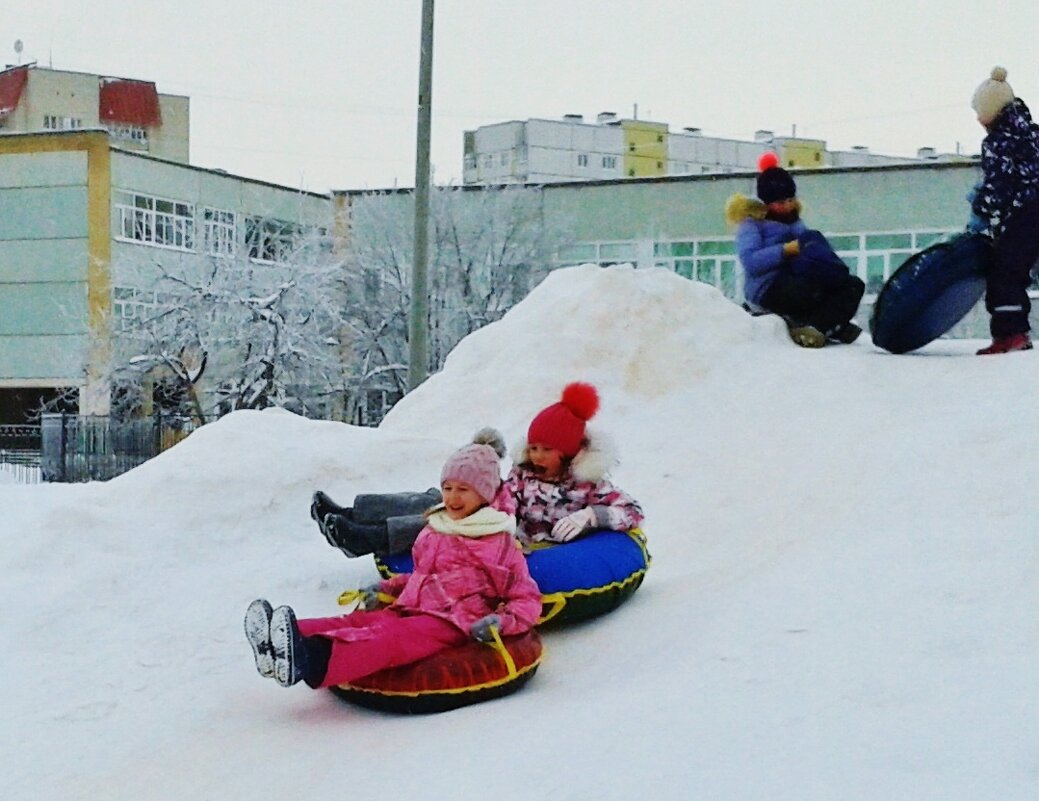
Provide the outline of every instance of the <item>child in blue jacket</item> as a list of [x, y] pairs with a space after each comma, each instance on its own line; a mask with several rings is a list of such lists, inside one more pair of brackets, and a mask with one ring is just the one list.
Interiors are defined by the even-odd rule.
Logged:
[[775, 153], [765, 153], [759, 162], [760, 172], [757, 181], [757, 200], [736, 193], [726, 204], [726, 218], [736, 226], [736, 247], [744, 273], [744, 293], [747, 307], [753, 311], [759, 309], [780, 314], [789, 320], [793, 340], [804, 347], [821, 347], [829, 340], [850, 343], [862, 332], [852, 321], [866, 287], [860, 278], [852, 275], [821, 233], [808, 228], [800, 218], [801, 207], [792, 175], [778, 165]]
[[1031, 280], [1031, 270], [1039, 257], [1039, 127], [1033, 122], [1028, 108], [1006, 82], [1006, 70], [997, 66], [975, 92], [972, 102], [978, 121], [988, 132], [982, 144], [982, 181], [971, 194], [972, 213], [968, 229], [991, 236], [994, 241], [994, 259], [987, 275], [985, 303], [990, 315], [991, 344], [977, 352], [980, 356], [1031, 349], [1029, 317], [1030, 301], [1027, 292]]

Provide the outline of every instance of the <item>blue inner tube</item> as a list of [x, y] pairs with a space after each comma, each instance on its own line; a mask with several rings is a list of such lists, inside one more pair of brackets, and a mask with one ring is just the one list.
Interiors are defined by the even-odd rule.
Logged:
[[966, 315], [983, 296], [986, 284], [985, 277], [991, 257], [992, 245], [990, 238], [978, 234], [964, 233], [944, 242], [933, 245], [910, 257], [889, 279], [878, 295], [870, 322], [870, 329], [874, 344], [892, 353], [901, 354], [920, 348], [947, 332]]
[[[526, 555], [528, 567], [544, 598], [543, 622], [565, 623], [593, 617], [613, 609], [629, 597], [640, 585], [650, 561], [644, 536], [638, 529], [628, 532], [604, 530], [589, 533], [569, 542], [539, 548]], [[383, 576], [412, 572], [413, 564], [410, 554], [377, 557], [376, 564]]]

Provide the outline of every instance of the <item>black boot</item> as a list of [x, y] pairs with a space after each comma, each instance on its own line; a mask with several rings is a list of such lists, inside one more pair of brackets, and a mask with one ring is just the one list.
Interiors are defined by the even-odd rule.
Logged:
[[350, 558], [372, 553], [387, 553], [389, 545], [386, 524], [364, 524], [355, 522], [350, 509], [344, 509], [342, 513], [327, 513], [320, 523], [321, 530], [328, 542]]
[[310, 508], [310, 514], [313, 519], [320, 524], [326, 515], [334, 513], [342, 513], [344, 508], [335, 503], [328, 495], [321, 491], [316, 491], [312, 497], [312, 502]]
[[854, 323], [849, 321], [839, 326], [829, 334], [828, 338], [842, 344], [852, 344], [859, 336], [862, 332], [862, 329]]

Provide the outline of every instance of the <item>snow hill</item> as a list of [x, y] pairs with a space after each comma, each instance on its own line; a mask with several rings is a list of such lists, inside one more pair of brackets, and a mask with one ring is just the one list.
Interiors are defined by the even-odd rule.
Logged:
[[[4, 801], [376, 798], [439, 799], [712, 799], [716, 801], [1028, 800], [1039, 796], [1039, 614], [1039, 428], [1036, 424], [1037, 357], [1027, 353], [976, 359], [972, 343], [938, 342], [914, 355], [891, 357], [867, 341], [810, 352], [791, 346], [777, 319], [749, 317], [710, 288], [661, 271], [583, 266], [555, 272], [506, 317], [463, 340], [440, 372], [398, 405], [377, 431], [309, 421], [279, 410], [233, 413], [139, 468], [111, 482], [72, 486], [0, 484], [0, 608], [5, 613], [0, 764]], [[345, 502], [357, 492], [430, 487], [445, 456], [482, 425], [495, 424], [515, 441], [532, 416], [574, 379], [593, 381], [603, 397], [597, 425], [616, 439], [623, 459], [614, 479], [643, 502], [654, 564], [633, 600], [605, 618], [546, 635], [546, 660], [532, 683], [509, 698], [432, 717], [400, 717], [363, 710], [299, 686], [286, 691], [256, 675], [240, 623], [247, 602], [261, 595], [310, 616], [333, 612], [338, 591], [376, 578], [370, 559], [347, 560], [327, 545], [308, 516], [309, 495], [319, 487]]]

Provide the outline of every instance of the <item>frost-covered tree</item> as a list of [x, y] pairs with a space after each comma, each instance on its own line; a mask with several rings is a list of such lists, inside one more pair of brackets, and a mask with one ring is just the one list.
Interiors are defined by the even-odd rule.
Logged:
[[264, 248], [251, 247], [232, 255], [199, 257], [141, 248], [117, 268], [117, 275], [133, 277], [133, 285], [116, 288], [115, 349], [112, 370], [113, 386], [131, 388], [116, 395], [116, 411], [125, 415], [143, 400], [136, 388], [147, 386], [146, 375], [159, 382], [167, 403], [204, 420], [232, 410], [287, 405], [305, 413], [326, 413], [330, 399], [341, 397], [345, 387], [345, 367], [341, 339], [345, 322], [345, 291], [343, 266], [331, 251], [329, 237], [321, 231], [304, 236], [296, 232], [251, 231], [249, 236], [266, 238]]
[[[542, 212], [543, 193], [538, 188], [512, 186], [471, 189], [444, 186], [431, 192], [429, 287], [429, 371], [436, 371], [457, 342], [471, 332], [499, 318], [528, 293], [548, 272], [560, 247], [568, 243], [561, 229], [546, 226]], [[412, 257], [413, 208], [411, 195], [373, 193], [352, 196], [350, 206], [350, 232], [343, 259], [349, 288], [350, 350], [355, 360], [353, 384], [358, 390], [379, 389], [401, 396], [407, 389], [408, 318]]]

